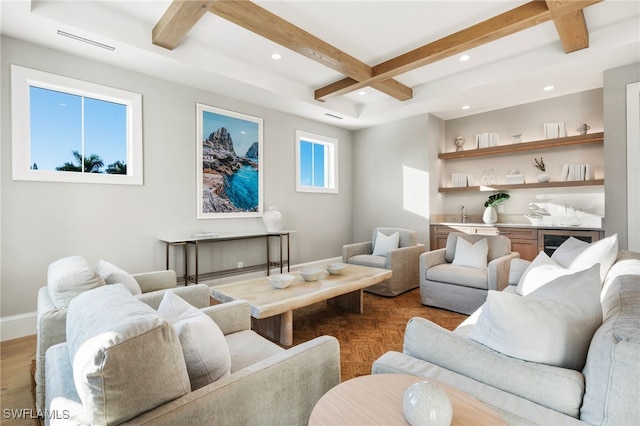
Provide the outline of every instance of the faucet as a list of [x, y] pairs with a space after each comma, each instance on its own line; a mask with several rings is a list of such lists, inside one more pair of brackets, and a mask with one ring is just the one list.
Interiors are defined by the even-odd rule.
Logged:
[[461, 205], [461, 222], [464, 223], [467, 221], [465, 220], [469, 217], [466, 215], [465, 214], [465, 209], [464, 205]]

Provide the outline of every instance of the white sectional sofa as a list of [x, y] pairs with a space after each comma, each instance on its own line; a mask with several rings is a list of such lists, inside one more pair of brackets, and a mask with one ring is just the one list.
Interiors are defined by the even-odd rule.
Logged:
[[[388, 352], [374, 362], [372, 373], [398, 373], [411, 374], [444, 382], [468, 393], [491, 406], [510, 424], [572, 425], [576, 424], [632, 426], [640, 423], [640, 252], [621, 251], [605, 277], [601, 293], [602, 322], [591, 338], [584, 367], [578, 370], [526, 360], [504, 354], [469, 338], [480, 313], [473, 315], [452, 333], [423, 318], [413, 318], [407, 323], [403, 352]], [[517, 283], [520, 278], [516, 272], [510, 281], [511, 285]], [[503, 291], [515, 293], [516, 286], [512, 285]]]

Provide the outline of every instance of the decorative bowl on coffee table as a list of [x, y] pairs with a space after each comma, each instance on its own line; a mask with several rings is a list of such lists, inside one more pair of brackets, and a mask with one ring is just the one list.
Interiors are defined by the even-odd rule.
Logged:
[[321, 269], [311, 268], [307, 268], [309, 269], [303, 269], [299, 271], [301, 276], [302, 276], [305, 281], [316, 281], [319, 277], [322, 271]]
[[275, 288], [280, 289], [287, 288], [295, 278], [295, 275], [285, 274], [280, 274], [276, 275], [272, 275], [267, 277], [268, 280]]
[[340, 275], [346, 266], [346, 264], [342, 263], [331, 263], [326, 265], [326, 268], [328, 272], [332, 275]]

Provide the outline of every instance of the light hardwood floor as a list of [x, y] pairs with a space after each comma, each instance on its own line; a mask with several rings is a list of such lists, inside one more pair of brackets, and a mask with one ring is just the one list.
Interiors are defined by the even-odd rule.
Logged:
[[31, 381], [31, 362], [35, 359], [36, 343], [36, 335], [25, 337], [4, 342], [0, 342], [0, 385], [1, 389], [0, 402], [1, 411], [0, 416], [0, 423], [4, 425], [25, 425], [32, 426], [39, 423], [34, 417], [38, 416], [34, 409]]
[[[420, 301], [419, 288], [396, 297], [388, 298], [366, 293], [363, 300], [364, 313], [360, 314], [348, 311], [322, 302], [294, 311], [294, 345], [318, 336], [326, 334], [335, 336], [340, 341], [341, 365], [342, 381], [358, 376], [370, 374], [372, 362], [388, 350], [401, 351], [405, 325], [410, 318], [416, 316], [423, 317], [451, 330], [468, 316], [444, 310], [422, 306]], [[36, 340], [35, 335], [0, 343], [0, 382], [2, 390], [0, 423], [8, 425], [25, 425], [32, 426], [37, 423], [31, 416], [30, 410], [34, 409], [30, 377], [31, 362], [35, 357]], [[27, 418], [19, 419], [5, 419], [5, 409], [24, 409]]]

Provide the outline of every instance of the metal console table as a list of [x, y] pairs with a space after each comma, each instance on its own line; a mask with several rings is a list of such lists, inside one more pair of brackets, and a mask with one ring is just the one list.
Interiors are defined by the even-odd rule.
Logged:
[[[226, 234], [216, 234], [212, 233], [186, 237], [168, 238], [162, 237], [158, 239], [165, 243], [166, 251], [166, 269], [170, 269], [169, 261], [170, 253], [170, 247], [175, 246], [183, 246], [184, 270], [184, 278], [185, 285], [192, 281], [197, 284], [201, 276], [209, 277], [227, 275], [254, 270], [261, 270], [265, 267], [267, 275], [269, 275], [271, 266], [279, 266], [281, 274], [286, 263], [288, 273], [290, 270], [290, 234], [295, 231], [286, 230], [275, 232], [261, 232]], [[247, 239], [264, 239], [266, 243], [266, 255], [267, 259], [266, 264], [257, 265], [236, 269], [199, 274], [199, 248], [201, 244], [214, 243], [228, 241], [246, 240]], [[279, 246], [279, 262], [271, 262], [270, 244], [269, 243], [271, 238], [278, 238]], [[189, 273], [188, 250], [189, 245], [194, 247], [195, 263], [195, 273], [192, 277]], [[284, 253], [283, 243], [286, 238], [286, 259], [283, 257]]]

